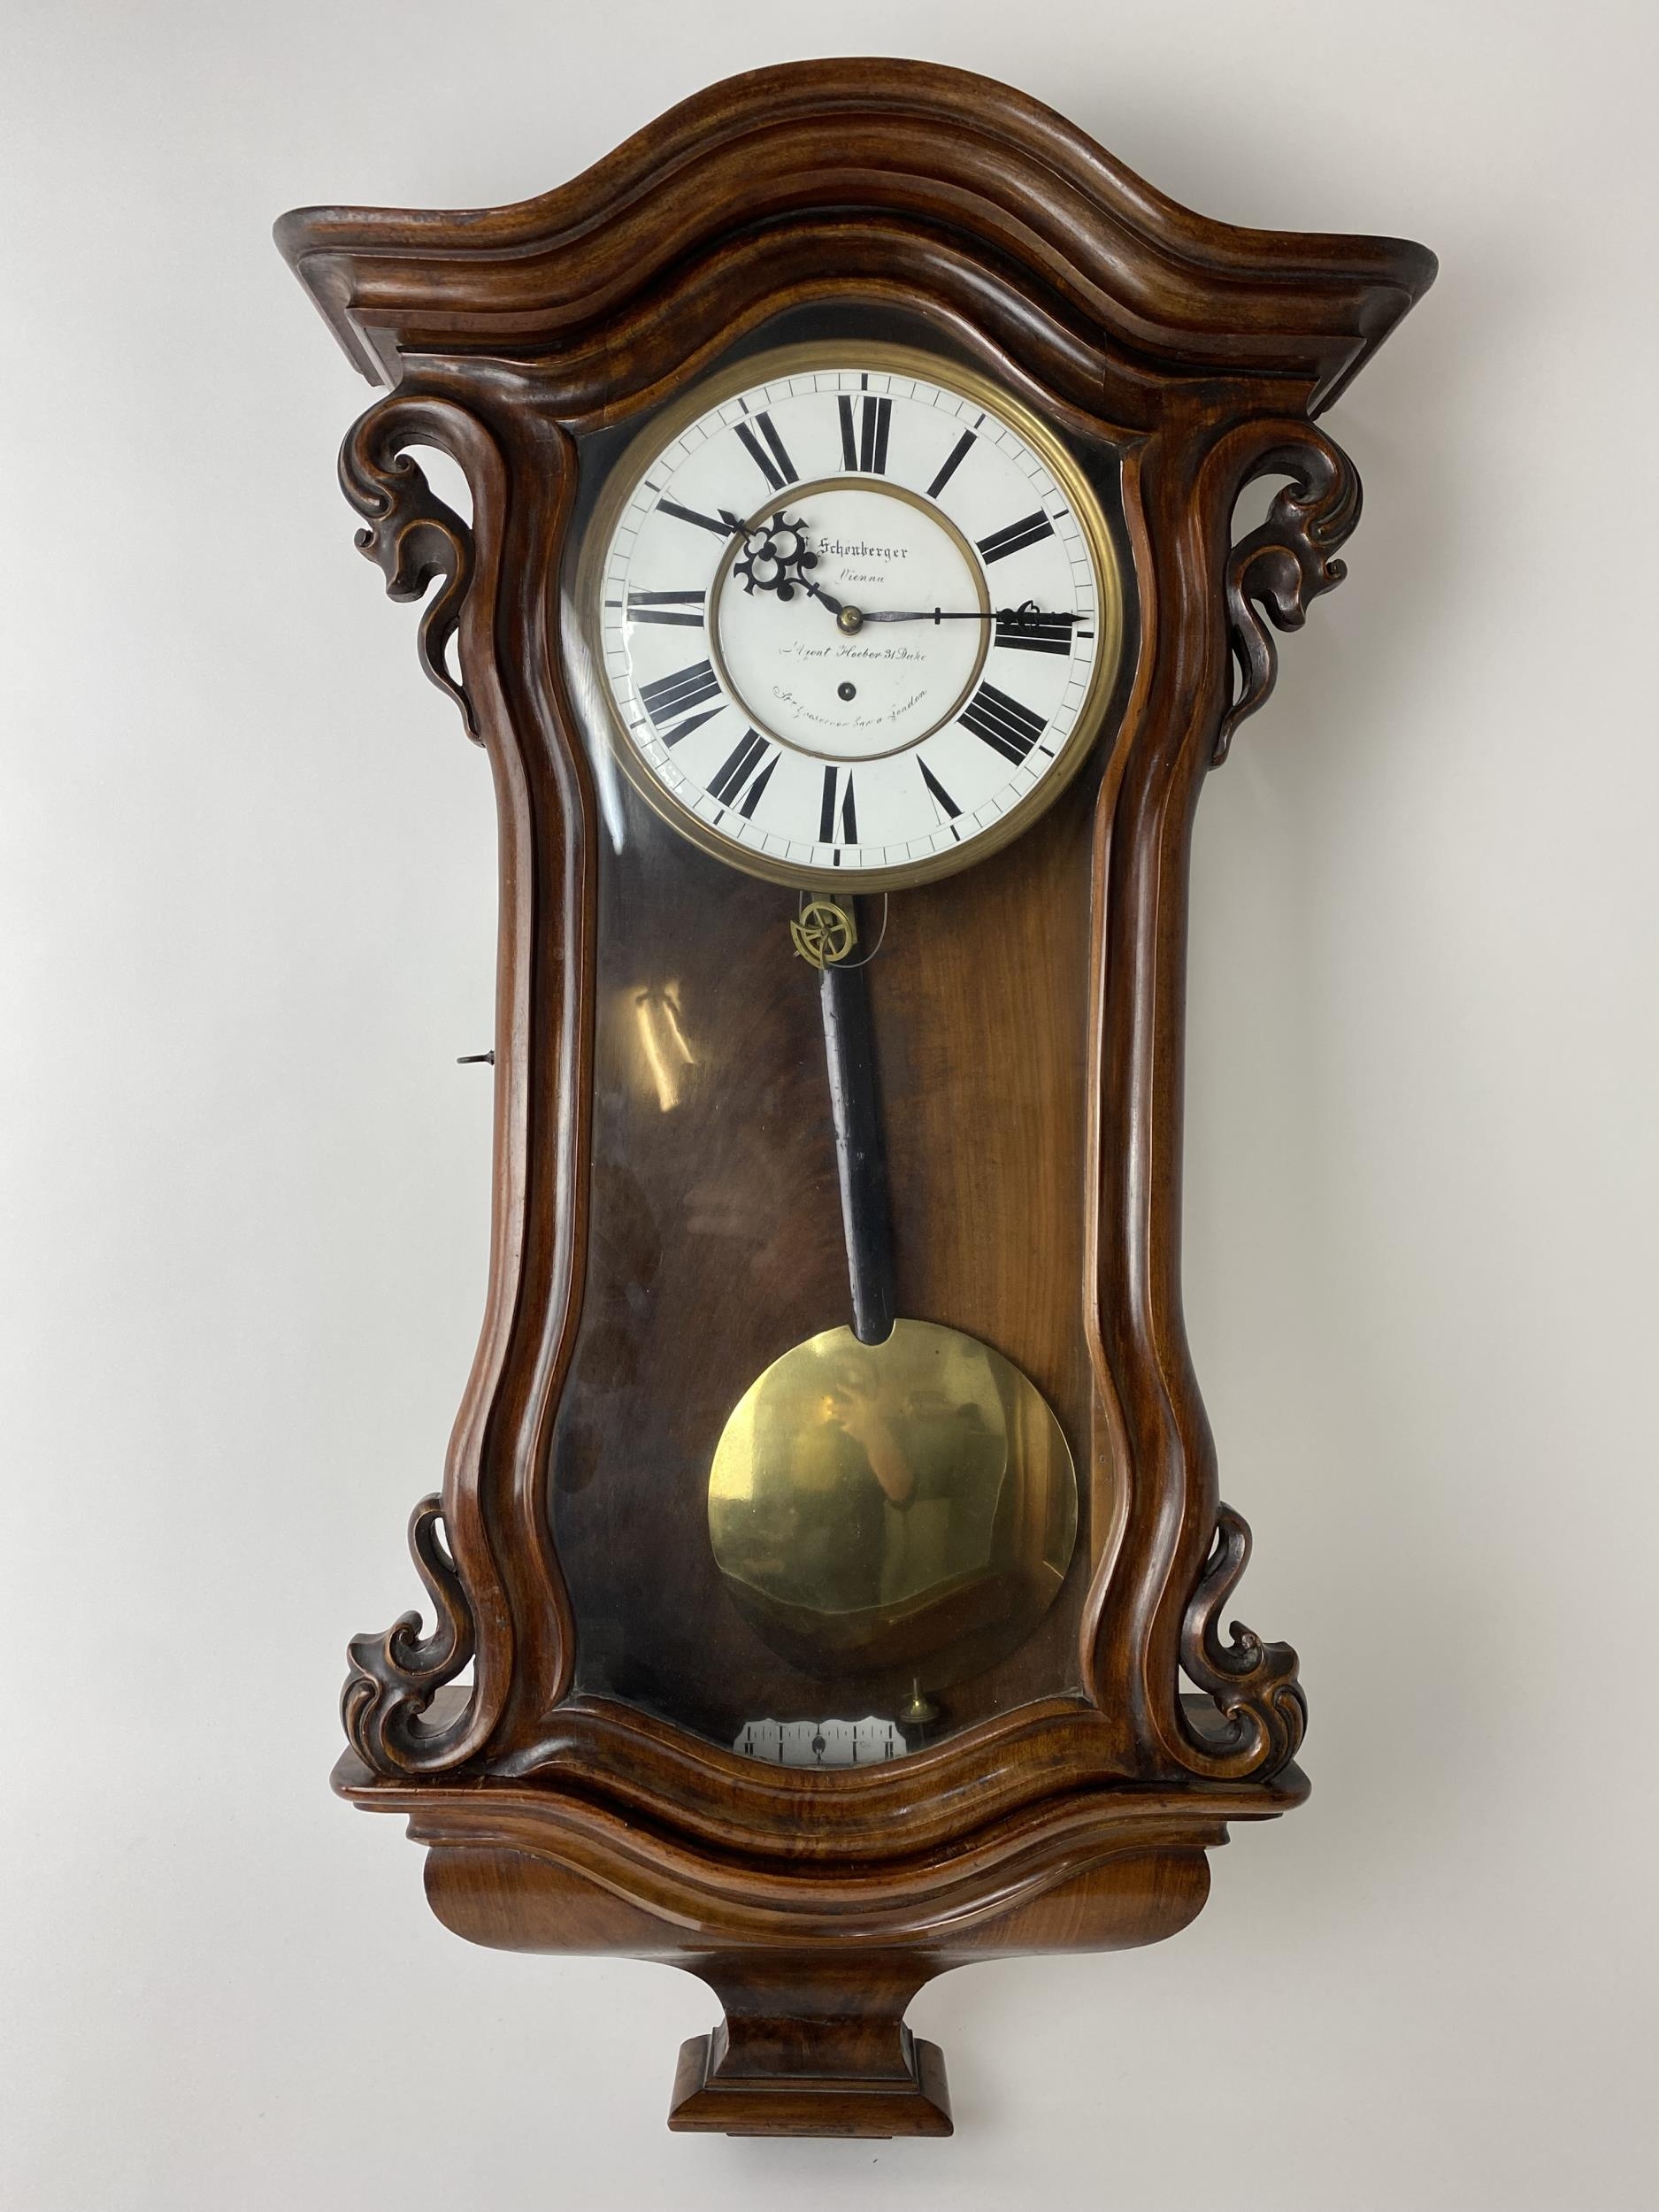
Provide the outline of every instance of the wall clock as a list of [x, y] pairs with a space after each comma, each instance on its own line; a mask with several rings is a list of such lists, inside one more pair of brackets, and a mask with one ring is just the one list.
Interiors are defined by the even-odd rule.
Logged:
[[[1405, 242], [1245, 232], [1179, 209], [1019, 93], [918, 63], [838, 60], [764, 71], [707, 90], [544, 198], [466, 215], [311, 208], [283, 218], [278, 240], [359, 369], [390, 388], [347, 436], [341, 477], [393, 596], [422, 599], [420, 656], [488, 758], [499, 806], [501, 913], [491, 1292], [441, 1489], [415, 1508], [410, 1538], [433, 1610], [351, 1642], [340, 1793], [409, 1820], [438, 1917], [476, 1942], [667, 1960], [711, 1985], [725, 2017], [681, 2052], [670, 2125], [741, 2133], [947, 2134], [944, 2062], [902, 2019], [926, 1979], [984, 1955], [1149, 1943], [1193, 1918], [1228, 1824], [1298, 1804], [1304, 1705], [1293, 1651], [1223, 1619], [1250, 1540], [1227, 1506], [1181, 1327], [1179, 1204], [1187, 847], [1198, 790], [1273, 681], [1272, 640], [1340, 576], [1359, 483], [1315, 420], [1432, 279], [1432, 257]], [[439, 501], [412, 455], [430, 447], [465, 472], [470, 517]], [[1240, 493], [1263, 476], [1283, 480], [1261, 526], [1233, 535]]]

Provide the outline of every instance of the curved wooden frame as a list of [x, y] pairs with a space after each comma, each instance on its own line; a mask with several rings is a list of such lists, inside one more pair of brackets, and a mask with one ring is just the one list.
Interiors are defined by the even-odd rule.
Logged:
[[[943, 2074], [903, 2040], [902, 2004], [928, 1973], [985, 1949], [1102, 1945], [1170, 1933], [1202, 1904], [1203, 1857], [1232, 1817], [1269, 1816], [1306, 1793], [1293, 1764], [1305, 1716], [1293, 1651], [1217, 1623], [1248, 1556], [1248, 1531], [1218, 1500], [1214, 1449], [1187, 1347], [1179, 1284], [1187, 870], [1198, 789], [1274, 680], [1272, 639], [1344, 573], [1337, 554], [1360, 511], [1354, 469], [1311, 420], [1430, 282], [1433, 257], [1404, 242], [1243, 232], [1176, 207], [1036, 103], [987, 81], [918, 64], [858, 60], [763, 70], [688, 100], [567, 187], [518, 206], [465, 214], [310, 209], [283, 218], [278, 240], [360, 368], [396, 386], [349, 434], [341, 478], [394, 597], [436, 592], [421, 621], [421, 657], [488, 754], [497, 788], [502, 874], [494, 1228], [488, 1312], [439, 1498], [418, 1507], [411, 1538], [438, 1624], [422, 1640], [416, 1615], [352, 1644], [341, 1788], [361, 1802], [410, 1813], [440, 1914], [478, 1939], [670, 1955], [707, 1975], [728, 2003], [727, 2039], [689, 2064], [676, 2125], [939, 2131]], [[1056, 421], [1118, 446], [1141, 609], [1137, 665], [1095, 814], [1093, 1178], [1085, 1302], [1102, 1430], [1130, 1479], [1087, 1596], [1078, 1696], [1020, 1709], [893, 1766], [828, 1776], [769, 1770], [605, 1700], [569, 1696], [574, 1635], [541, 1494], [547, 1437], [580, 1316], [593, 1013], [595, 805], [553, 625], [580, 436], [657, 404], [733, 342], [795, 305], [902, 303]], [[475, 503], [470, 528], [434, 496], [409, 449], [425, 443], [461, 465]], [[819, 2044], [819, 2090], [778, 2058], [810, 2008], [844, 2025]], [[1238, 494], [1260, 475], [1288, 477], [1263, 527], [1231, 543]]]

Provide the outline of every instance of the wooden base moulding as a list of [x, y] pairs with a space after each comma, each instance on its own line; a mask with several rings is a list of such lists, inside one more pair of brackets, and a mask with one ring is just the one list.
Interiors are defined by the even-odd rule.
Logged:
[[349, 1751], [334, 1770], [335, 1791], [362, 1809], [404, 1814], [411, 1838], [426, 1847], [426, 1890], [433, 1912], [453, 1932], [489, 1947], [531, 1952], [625, 1955], [675, 1965], [705, 1981], [724, 2007], [720, 2024], [681, 2047], [668, 2119], [674, 2130], [737, 2134], [895, 2137], [952, 2132], [943, 2055], [903, 2024], [910, 2001], [933, 1977], [985, 1957], [1137, 1947], [1176, 1934], [1195, 1917], [1209, 1896], [1208, 1852], [1225, 1843], [1229, 1820], [1273, 1818], [1304, 1800], [1308, 1783], [1293, 1763], [1268, 1783], [1102, 1790], [1053, 1806], [1037, 1800], [964, 1842], [905, 1862], [823, 1865], [795, 1855], [712, 1856], [695, 1835], [676, 1835], [636, 1804], [599, 1808], [591, 1775], [567, 1793], [495, 1781], [414, 1786], [377, 1775]]

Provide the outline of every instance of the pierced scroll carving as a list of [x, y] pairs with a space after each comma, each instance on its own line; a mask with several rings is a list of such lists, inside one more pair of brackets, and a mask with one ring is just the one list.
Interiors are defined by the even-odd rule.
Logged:
[[1196, 1686], [1212, 1698], [1227, 1724], [1222, 1732], [1202, 1738], [1200, 1755], [1190, 1762], [1196, 1770], [1220, 1778], [1271, 1777], [1294, 1758], [1306, 1731], [1306, 1701], [1297, 1679], [1298, 1658], [1292, 1646], [1265, 1642], [1238, 1621], [1230, 1624], [1225, 1645], [1217, 1631], [1220, 1615], [1246, 1569], [1251, 1552], [1251, 1533], [1243, 1517], [1224, 1503], [1217, 1507], [1215, 1536], [1210, 1553], [1183, 1617], [1180, 1643], [1181, 1665]]
[[1271, 474], [1288, 474], [1293, 481], [1275, 496], [1265, 521], [1234, 545], [1226, 565], [1226, 595], [1230, 648], [1238, 674], [1237, 693], [1221, 720], [1210, 762], [1217, 767], [1225, 761], [1236, 727], [1267, 701], [1277, 678], [1278, 651], [1263, 614], [1281, 632], [1302, 627], [1309, 601], [1341, 582], [1347, 564], [1335, 557], [1358, 522], [1362, 503], [1361, 479], [1348, 457], [1325, 435], [1304, 424], [1291, 436], [1259, 455], [1240, 486]]
[[472, 741], [482, 742], [474, 705], [465, 682], [451, 673], [448, 657], [474, 568], [473, 537], [469, 526], [434, 494], [420, 465], [402, 448], [411, 442], [432, 442], [448, 449], [446, 441], [433, 436], [433, 409], [419, 399], [398, 396], [373, 407], [349, 431], [340, 453], [340, 481], [349, 504], [367, 519], [354, 539], [358, 550], [381, 568], [388, 597], [400, 603], [420, 599], [439, 577], [444, 581], [423, 611], [417, 640], [420, 664], [430, 680], [456, 701]]
[[475, 1643], [472, 1617], [459, 1576], [440, 1535], [442, 1500], [434, 1494], [416, 1505], [409, 1524], [409, 1546], [434, 1610], [434, 1627], [430, 1636], [419, 1636], [420, 1615], [406, 1611], [387, 1632], [355, 1636], [348, 1647], [350, 1671], [342, 1695], [342, 1717], [348, 1740], [368, 1765], [380, 1774], [416, 1773], [449, 1765], [472, 1715], [465, 1710], [446, 1728], [423, 1728], [422, 1718], [436, 1692], [453, 1680], [472, 1656]]

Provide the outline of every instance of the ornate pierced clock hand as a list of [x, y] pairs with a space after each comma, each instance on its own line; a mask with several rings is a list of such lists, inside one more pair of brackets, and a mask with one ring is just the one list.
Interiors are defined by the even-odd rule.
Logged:
[[810, 590], [803, 571], [817, 565], [818, 557], [807, 541], [803, 522], [790, 518], [780, 507], [769, 522], [745, 534], [744, 525], [721, 510], [722, 519], [729, 522], [735, 534], [745, 536], [742, 554], [734, 564], [733, 572], [741, 579], [746, 593], [773, 593], [782, 603], [791, 600], [798, 585]]

